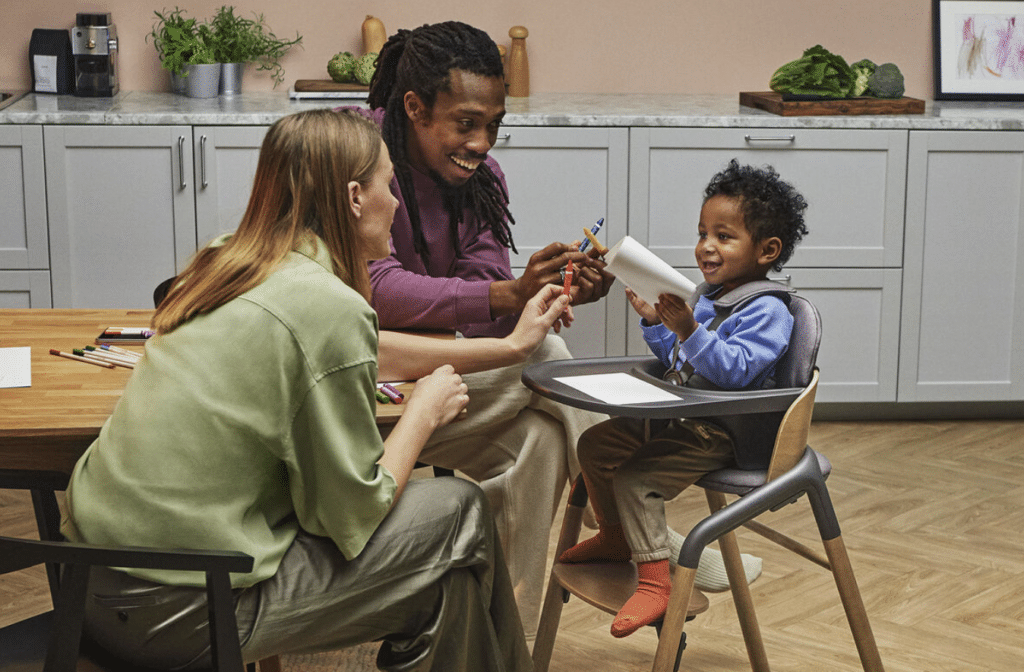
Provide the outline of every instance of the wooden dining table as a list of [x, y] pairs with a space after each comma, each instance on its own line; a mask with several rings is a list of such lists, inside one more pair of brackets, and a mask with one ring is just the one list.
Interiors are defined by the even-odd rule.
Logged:
[[[77, 460], [95, 439], [120, 398], [132, 370], [121, 367], [110, 369], [49, 354], [51, 349], [67, 352], [93, 345], [102, 332], [110, 327], [148, 328], [154, 310], [80, 309], [0, 309], [0, 348], [30, 347], [31, 386], [0, 389], [0, 488], [30, 490], [41, 538], [59, 539], [59, 513], [55, 493], [65, 489]], [[380, 426], [396, 423], [402, 412], [404, 405], [377, 403], [377, 421]], [[408, 396], [413, 383], [398, 383], [397, 388]], [[142, 353], [143, 345], [122, 345], [126, 349]], [[58, 584], [52, 568], [48, 569], [52, 589]]]
[[[68, 352], [94, 344], [97, 337], [108, 327], [131, 327], [148, 328], [154, 310], [80, 309], [28, 309], [24, 310], [0, 310], [0, 347], [30, 347], [31, 387], [0, 389], [0, 471], [16, 470], [70, 475], [76, 461], [98, 435], [100, 429], [113, 410], [131, 373], [130, 369], [119, 367], [108, 369], [52, 355], [50, 349]], [[394, 424], [400, 416], [404, 405], [377, 403], [377, 420], [380, 425]], [[397, 388], [407, 395], [412, 387], [412, 383], [398, 383]], [[142, 352], [142, 345], [122, 345], [125, 349]]]

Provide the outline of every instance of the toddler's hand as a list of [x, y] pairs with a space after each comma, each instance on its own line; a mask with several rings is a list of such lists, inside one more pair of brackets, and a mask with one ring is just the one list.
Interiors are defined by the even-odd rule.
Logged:
[[627, 287], [625, 291], [628, 300], [635, 311], [645, 320], [648, 325], [654, 325], [659, 324], [661, 320], [655, 308], [641, 298], [632, 290]]
[[686, 340], [696, 329], [697, 325], [691, 307], [679, 296], [668, 294], [660, 294], [655, 305], [655, 310], [663, 323], [682, 340]]

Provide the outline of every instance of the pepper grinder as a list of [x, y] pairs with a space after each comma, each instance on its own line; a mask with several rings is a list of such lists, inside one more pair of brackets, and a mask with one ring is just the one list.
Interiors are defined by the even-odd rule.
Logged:
[[509, 31], [509, 35], [512, 39], [511, 45], [508, 54], [507, 78], [508, 82], [508, 95], [514, 97], [529, 97], [529, 68], [526, 50], [525, 39], [528, 35], [528, 30], [522, 26], [513, 26]]

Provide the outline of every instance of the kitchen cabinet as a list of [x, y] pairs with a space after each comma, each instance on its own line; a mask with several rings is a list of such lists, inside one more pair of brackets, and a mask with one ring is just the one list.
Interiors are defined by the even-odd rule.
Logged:
[[899, 401], [1016, 401], [1024, 399], [1024, 243], [1024, 132], [948, 131], [912, 131], [910, 137], [899, 390]]
[[0, 126], [0, 211], [4, 212], [0, 225], [0, 269], [46, 269], [49, 265], [46, 216], [46, 200], [42, 132], [41, 127], [28, 125]]
[[[583, 239], [583, 229], [592, 227], [600, 217], [606, 219], [598, 237], [605, 243], [616, 241], [627, 234], [628, 130], [624, 128], [546, 128], [509, 126], [501, 128], [498, 141], [491, 153], [500, 164], [509, 185], [510, 208], [516, 223], [511, 229], [518, 254], [512, 254], [513, 271], [519, 275], [532, 254], [554, 241], [569, 242]], [[605, 301], [576, 307], [574, 325], [561, 333], [574, 357], [595, 357], [624, 354], [626, 348], [625, 335], [626, 304], [621, 286], [616, 284]]]
[[44, 270], [0, 270], [0, 309], [51, 308], [50, 273]]
[[[735, 158], [742, 164], [773, 166], [784, 180], [795, 186], [810, 204], [804, 214], [809, 231], [782, 272], [783, 280], [813, 301], [823, 317], [823, 338], [818, 360], [822, 375], [817, 398], [821, 401], [896, 401], [907, 144], [907, 130], [633, 128], [630, 137], [630, 234], [695, 282], [703, 280], [694, 263], [694, 247], [704, 188], [713, 176]], [[637, 328], [628, 333], [630, 354], [643, 354], [647, 349]]]
[[160, 282], [182, 270], [196, 249], [195, 194], [192, 173], [192, 130], [190, 126], [67, 126], [45, 126], [44, 134], [53, 306], [59, 308], [152, 308], [152, 290]]
[[261, 145], [269, 126], [203, 126], [194, 128], [192, 134], [193, 150], [195, 158], [193, 179], [195, 186], [196, 230], [198, 245], [202, 247], [219, 235], [234, 231], [246, 209], [251, 191]]
[[692, 265], [697, 226], [704, 189], [711, 178], [735, 157], [741, 164], [772, 165], [783, 179], [794, 185], [808, 202], [805, 218], [810, 232], [789, 262], [790, 267], [845, 268], [899, 267], [902, 262], [903, 217], [906, 174], [907, 130], [890, 130], [660, 128], [632, 128], [630, 139], [630, 190], [629, 223], [631, 235], [673, 266]]

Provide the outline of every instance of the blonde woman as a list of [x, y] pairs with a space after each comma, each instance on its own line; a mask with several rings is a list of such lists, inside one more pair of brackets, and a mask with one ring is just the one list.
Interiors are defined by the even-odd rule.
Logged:
[[[68, 492], [63, 530], [70, 539], [102, 544], [241, 550], [255, 557], [253, 573], [232, 576], [244, 659], [251, 662], [278, 653], [324, 650], [383, 639], [377, 663], [384, 670], [527, 670], [531, 667], [511, 586], [485, 496], [475, 484], [452, 478], [408, 480], [417, 458], [433, 430], [450, 422], [468, 403], [466, 387], [451, 365], [436, 366], [448, 355], [466, 371], [526, 359], [568, 304], [555, 287], [536, 295], [511, 336], [460, 345], [457, 354], [424, 338], [418, 366], [435, 363], [407, 400], [404, 415], [384, 442], [376, 428], [374, 386], [377, 375], [377, 316], [368, 304], [367, 261], [388, 255], [389, 228], [397, 204], [389, 189], [393, 167], [375, 125], [356, 114], [319, 110], [288, 116], [274, 124], [263, 142], [250, 202], [236, 233], [199, 252], [159, 308], [153, 322], [156, 332], [111, 418], [76, 466]], [[189, 572], [100, 569], [93, 572], [86, 632], [101, 645], [135, 664], [167, 670], [209, 665], [204, 577]]]

